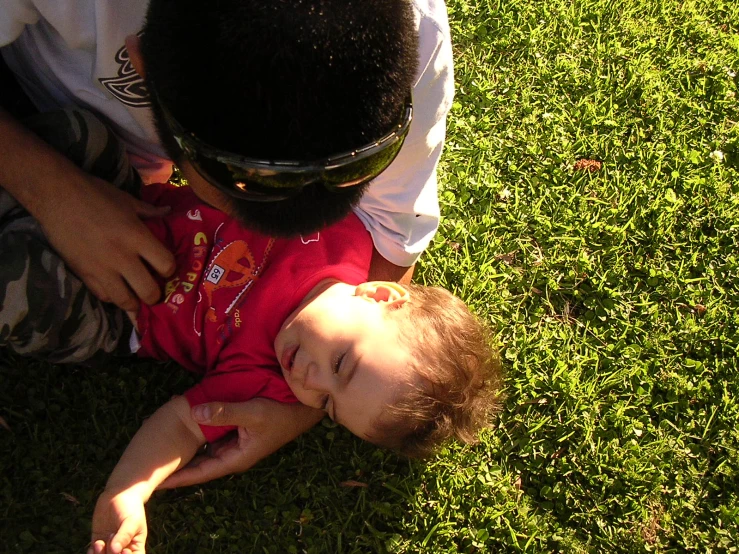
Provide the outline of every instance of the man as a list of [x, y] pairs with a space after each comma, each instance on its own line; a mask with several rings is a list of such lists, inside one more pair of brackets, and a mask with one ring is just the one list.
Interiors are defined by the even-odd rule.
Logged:
[[[370, 279], [410, 280], [413, 263], [431, 239], [438, 223], [435, 173], [452, 96], [451, 51], [445, 5], [433, 0], [315, 1], [239, 1], [219, 3], [218, 13], [204, 1], [137, 0], [123, 4], [101, 0], [12, 0], [0, 6], [0, 43], [4, 60], [37, 110], [48, 111], [76, 104], [98, 114], [125, 143], [131, 162], [146, 183], [167, 180], [174, 158], [200, 198], [262, 230], [278, 235], [314, 231], [353, 208], [371, 233], [375, 247]], [[81, 170], [31, 132], [4, 109], [0, 113], [0, 184], [40, 222], [49, 240], [73, 270], [100, 299], [132, 311], [140, 300], [153, 304], [161, 295], [151, 271], [166, 277], [174, 268], [174, 258], [148, 231], [139, 218], [163, 213]], [[207, 405], [194, 408], [193, 417], [212, 415], [212, 423], [241, 425], [238, 445], [218, 445], [213, 458], [177, 474], [165, 486], [200, 482], [247, 468], [318, 421], [319, 413], [259, 400], [240, 405]], [[366, 153], [370, 162], [356, 163]]]

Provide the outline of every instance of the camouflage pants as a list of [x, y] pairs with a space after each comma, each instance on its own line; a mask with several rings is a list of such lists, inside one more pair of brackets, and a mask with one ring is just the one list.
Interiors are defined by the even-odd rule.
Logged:
[[[0, 188], [0, 347], [8, 347], [18, 353], [58, 363], [98, 363], [119, 350], [126, 352], [131, 325], [124, 313], [113, 305], [100, 302], [76, 275], [70, 271], [49, 244], [40, 225], [4, 189]], [[130, 164], [122, 143], [95, 115], [82, 109], [68, 109], [61, 111], [34, 115], [23, 122], [46, 141], [87, 172], [110, 182], [122, 189], [137, 195], [141, 184], [140, 178]]]

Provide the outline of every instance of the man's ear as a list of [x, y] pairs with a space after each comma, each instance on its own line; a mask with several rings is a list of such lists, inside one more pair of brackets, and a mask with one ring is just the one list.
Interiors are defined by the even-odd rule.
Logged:
[[373, 281], [371, 282], [363, 283], [357, 286], [355, 292], [355, 296], [359, 296], [373, 301], [387, 304], [388, 307], [395, 309], [400, 307], [407, 302], [410, 298], [408, 291], [404, 286], [398, 283], [389, 281]]
[[140, 47], [140, 37], [137, 35], [128, 35], [125, 40], [125, 44], [129, 57], [130, 62], [140, 77], [145, 78], [146, 73]]

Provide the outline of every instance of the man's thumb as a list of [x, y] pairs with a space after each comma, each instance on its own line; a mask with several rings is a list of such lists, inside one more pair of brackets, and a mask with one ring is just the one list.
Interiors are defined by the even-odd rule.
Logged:
[[216, 402], [212, 403], [204, 404], [193, 406], [191, 409], [191, 415], [194, 420], [200, 424], [209, 425], [224, 425], [223, 418], [224, 407], [221, 403]]
[[250, 407], [254, 400], [244, 403], [235, 403], [213, 402], [198, 405], [191, 407], [191, 416], [197, 423], [206, 425], [217, 426], [240, 426], [245, 427], [254, 423]]
[[254, 398], [245, 402], [211, 402], [193, 406], [191, 410], [191, 416], [197, 423], [215, 426], [233, 426], [244, 427], [254, 430], [262, 429], [272, 421], [268, 418], [275, 416], [275, 406], [282, 410], [284, 405], [274, 401], [261, 398]]

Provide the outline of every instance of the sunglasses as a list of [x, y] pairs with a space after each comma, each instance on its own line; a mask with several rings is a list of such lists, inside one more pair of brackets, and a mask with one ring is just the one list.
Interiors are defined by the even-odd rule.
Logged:
[[173, 116], [159, 98], [154, 87], [150, 86], [152, 93], [161, 109], [165, 122], [185, 157], [202, 177], [221, 191], [235, 198], [258, 202], [271, 202], [285, 200], [297, 194], [305, 187], [314, 183], [319, 183], [330, 191], [362, 184], [374, 179], [388, 167], [397, 156], [408, 133], [413, 113], [411, 97], [407, 98], [400, 120], [388, 134], [366, 146], [341, 154], [310, 162], [279, 160], [262, 160], [248, 157], [218, 149], [198, 139], [192, 132], [188, 132]]

